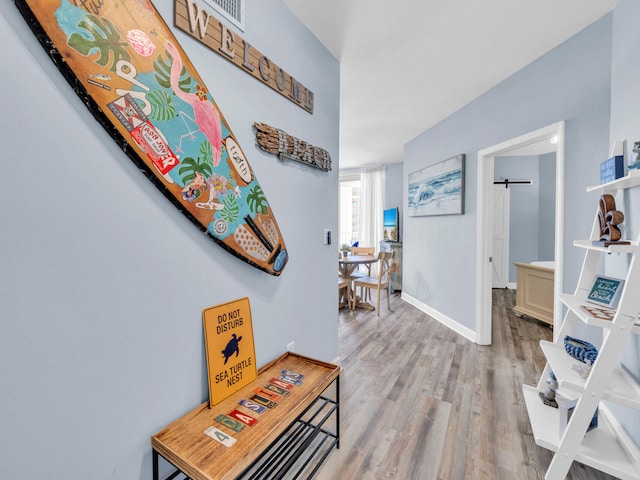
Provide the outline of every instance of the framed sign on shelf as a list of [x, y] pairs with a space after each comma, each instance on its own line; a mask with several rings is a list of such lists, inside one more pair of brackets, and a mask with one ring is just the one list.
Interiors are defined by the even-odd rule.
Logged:
[[616, 309], [624, 284], [624, 280], [604, 276], [600, 275], [596, 275], [595, 280], [590, 292], [587, 297], [587, 301], [611, 309]]

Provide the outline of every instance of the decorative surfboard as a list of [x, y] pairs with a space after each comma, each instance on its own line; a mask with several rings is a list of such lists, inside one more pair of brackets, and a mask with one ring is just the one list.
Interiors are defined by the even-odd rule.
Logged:
[[48, 54], [95, 117], [124, 151], [159, 189], [198, 227], [225, 249], [253, 266], [273, 275], [280, 275], [288, 260], [288, 254], [271, 208], [241, 148], [206, 86], [165, 22], [149, 0], [15, 0], [16, 5]]

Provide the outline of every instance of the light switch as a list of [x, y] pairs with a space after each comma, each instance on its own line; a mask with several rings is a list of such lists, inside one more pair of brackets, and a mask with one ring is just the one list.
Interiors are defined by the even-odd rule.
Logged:
[[323, 243], [325, 245], [331, 245], [332, 243], [332, 233], [330, 229], [326, 229], [324, 230]]

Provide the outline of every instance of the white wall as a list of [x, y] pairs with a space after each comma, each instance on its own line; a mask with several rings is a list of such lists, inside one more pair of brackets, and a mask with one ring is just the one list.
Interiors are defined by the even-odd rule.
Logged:
[[[286, 344], [294, 340], [298, 352], [330, 362], [338, 356], [335, 246], [322, 245], [323, 228], [337, 229], [339, 63], [279, 0], [247, 0], [245, 32], [240, 35], [315, 92], [315, 113], [310, 115], [181, 32], [173, 30], [209, 88], [246, 153], [274, 211], [291, 258], [281, 277], [272, 277], [236, 259], [200, 232], [147, 180], [101, 128], [50, 61], [11, 1], [0, 4], [0, 85], [3, 89], [0, 134], [3, 154], [4, 180], [0, 195], [1, 244], [0, 253], [0, 477], [19, 480], [63, 476], [68, 479], [148, 479], [151, 475], [150, 435], [208, 398], [201, 309], [246, 296], [250, 298], [259, 367], [284, 352]], [[265, 122], [331, 152], [334, 170], [328, 173], [291, 163], [285, 164], [255, 147], [254, 121]], [[156, 7], [172, 26], [173, 0], [158, 0]]]

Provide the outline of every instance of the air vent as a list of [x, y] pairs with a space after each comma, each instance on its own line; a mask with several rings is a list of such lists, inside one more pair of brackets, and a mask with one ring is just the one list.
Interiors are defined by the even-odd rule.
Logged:
[[226, 19], [241, 30], [244, 31], [244, 0], [203, 0], [204, 3], [209, 6]]

